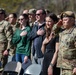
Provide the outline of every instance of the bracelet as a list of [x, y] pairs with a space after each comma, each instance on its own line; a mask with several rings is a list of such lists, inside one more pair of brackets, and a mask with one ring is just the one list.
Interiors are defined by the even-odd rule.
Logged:
[[51, 62], [49, 66], [53, 67], [54, 66]]

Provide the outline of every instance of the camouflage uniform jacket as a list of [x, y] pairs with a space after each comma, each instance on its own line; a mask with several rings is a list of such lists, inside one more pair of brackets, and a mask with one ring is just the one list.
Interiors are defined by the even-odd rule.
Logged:
[[16, 28], [17, 30], [20, 26], [17, 22], [15, 25], [11, 25], [13, 30], [13, 34], [16, 30]]
[[7, 49], [11, 48], [10, 47], [10, 43], [13, 31], [11, 26], [8, 22], [3, 20], [3, 21], [0, 22], [0, 44], [3, 43], [5, 44], [6, 42], [7, 44], [6, 50]]
[[65, 30], [59, 34], [59, 51], [58, 55], [57, 66], [65, 69], [74, 69], [72, 68], [76, 67], [76, 26], [73, 27], [68, 30]]
[[[16, 46], [15, 44], [14, 46], [11, 42], [10, 48], [9, 55], [14, 55], [15, 54]], [[17, 29], [21, 26], [17, 23], [15, 25], [11, 25], [13, 30], [13, 33], [12, 36], [16, 30]]]

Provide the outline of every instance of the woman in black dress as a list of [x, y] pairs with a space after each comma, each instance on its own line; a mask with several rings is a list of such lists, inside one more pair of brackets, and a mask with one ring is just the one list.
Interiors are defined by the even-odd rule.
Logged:
[[[54, 13], [50, 13], [46, 18], [46, 27], [45, 25], [46, 32], [46, 36], [43, 42], [42, 47], [41, 49], [43, 54], [44, 54], [44, 58], [43, 63], [41, 75], [59, 75], [60, 70], [57, 68], [56, 67], [56, 63], [55, 59], [57, 59], [58, 46], [59, 42], [58, 44], [58, 39], [59, 39], [57, 35], [55, 35], [54, 31], [52, 29], [54, 24], [57, 23], [58, 20], [56, 15]], [[49, 68], [51, 68], [51, 72], [50, 73], [48, 72]], [[50, 66], [52, 67], [49, 67]]]

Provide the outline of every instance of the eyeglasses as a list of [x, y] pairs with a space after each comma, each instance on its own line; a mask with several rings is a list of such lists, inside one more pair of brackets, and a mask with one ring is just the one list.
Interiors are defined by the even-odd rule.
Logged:
[[21, 19], [18, 19], [18, 21], [22, 20], [21, 21], [25, 19], [23, 18]]

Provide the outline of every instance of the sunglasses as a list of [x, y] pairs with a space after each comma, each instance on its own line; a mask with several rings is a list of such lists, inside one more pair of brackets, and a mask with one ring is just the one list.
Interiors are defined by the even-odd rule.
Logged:
[[23, 18], [21, 19], [18, 19], [18, 21], [22, 20], [21, 21], [25, 19]]
[[39, 14], [35, 14], [39, 16], [41, 15]]

